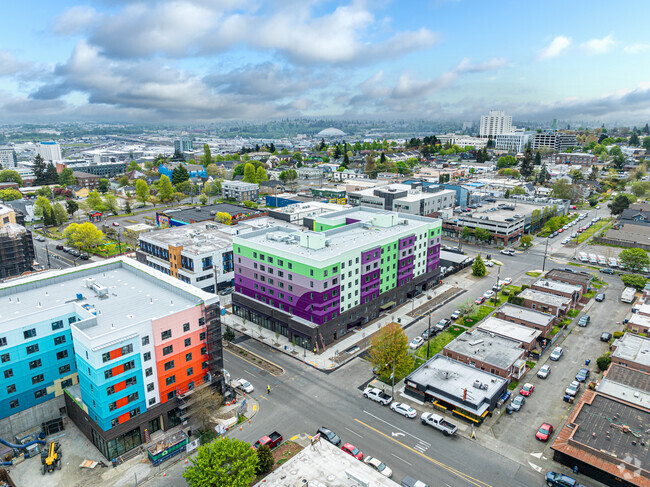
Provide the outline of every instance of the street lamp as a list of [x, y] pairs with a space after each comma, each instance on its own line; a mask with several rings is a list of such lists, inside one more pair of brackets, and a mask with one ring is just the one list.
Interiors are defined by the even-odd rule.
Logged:
[[431, 319], [431, 314], [432, 310], [429, 310], [428, 315], [428, 324], [427, 343], [427, 361], [429, 358], [430, 350], [429, 345], [430, 347], [430, 339]]
[[499, 283], [500, 273], [500, 269], [501, 267], [499, 265], [496, 283], [496, 290], [493, 297], [494, 304], [496, 305], [498, 301]]
[[545, 270], [545, 265], [547, 256], [547, 252], [548, 246], [549, 237], [547, 237], [546, 240], [545, 250], [543, 262], [543, 273]]

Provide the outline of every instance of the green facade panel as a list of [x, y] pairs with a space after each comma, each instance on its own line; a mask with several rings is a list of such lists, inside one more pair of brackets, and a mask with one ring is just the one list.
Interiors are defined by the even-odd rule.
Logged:
[[382, 251], [381, 256], [381, 262], [380, 266], [382, 279], [380, 285], [380, 294], [385, 292], [393, 288], [397, 285], [397, 270], [396, 270], [398, 251], [394, 242], [381, 247]]

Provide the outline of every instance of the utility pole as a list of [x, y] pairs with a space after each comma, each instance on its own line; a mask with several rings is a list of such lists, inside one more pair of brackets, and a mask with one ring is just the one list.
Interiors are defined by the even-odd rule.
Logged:
[[547, 255], [548, 243], [549, 237], [547, 237], [546, 240], [545, 250], [543, 262], [543, 273], [545, 270], [545, 266]]
[[395, 375], [395, 358], [393, 358], [392, 375], [392, 383], [391, 396], [394, 397], [394, 393]]
[[497, 300], [499, 289], [500, 271], [501, 266], [499, 266], [498, 271], [496, 283], [496, 287], [497, 289], [494, 294], [493, 299], [495, 306], [496, 306], [498, 300]]
[[47, 257], [48, 267], [49, 268], [51, 268], [51, 265], [49, 251], [48, 246], [46, 243], [45, 248]]
[[430, 349], [429, 347], [430, 343], [430, 339], [431, 319], [431, 310], [429, 310], [428, 317], [428, 325], [427, 344], [427, 360], [429, 359]]

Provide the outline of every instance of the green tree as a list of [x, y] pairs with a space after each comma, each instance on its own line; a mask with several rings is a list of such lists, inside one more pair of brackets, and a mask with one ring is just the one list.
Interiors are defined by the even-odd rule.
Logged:
[[246, 163], [244, 167], [243, 181], [245, 182], [252, 183], [257, 183], [257, 179], [255, 167], [252, 163]]
[[136, 199], [145, 206], [150, 197], [150, 190], [145, 180], [139, 179], [136, 182]]
[[379, 332], [373, 335], [370, 339], [370, 348], [369, 359], [373, 366], [378, 370], [378, 374], [385, 380], [390, 379], [394, 369], [394, 376], [395, 382], [409, 373], [413, 366], [413, 358], [408, 352], [408, 338], [404, 330], [396, 322], [391, 322], [382, 327]]
[[524, 152], [524, 157], [521, 163], [519, 170], [521, 174], [524, 178], [528, 178], [533, 174], [534, 168], [534, 162], [533, 158], [532, 151], [528, 146]]
[[553, 184], [552, 189], [552, 196], [559, 199], [564, 199], [571, 200], [573, 195], [573, 190], [568, 180], [564, 179], [560, 179]]
[[22, 199], [23, 195], [18, 191], [14, 189], [10, 188], [8, 189], [0, 190], [0, 198], [3, 202], [12, 201], [20, 199]]
[[621, 251], [618, 257], [623, 266], [633, 271], [638, 271], [644, 268], [650, 268], [650, 259], [644, 250], [637, 248], [632, 248], [628, 249], [625, 249]]
[[44, 160], [40, 154], [37, 154], [34, 160], [34, 163], [32, 169], [36, 178], [36, 184], [42, 184], [46, 183], [45, 178], [46, 164]]
[[171, 200], [174, 189], [170, 180], [168, 176], [162, 175], [160, 178], [158, 185], [158, 196], [162, 202], [167, 202]]
[[79, 224], [75, 223], [70, 224], [64, 231], [63, 235], [69, 245], [80, 248], [92, 248], [102, 243], [104, 235], [96, 226], [89, 222]]
[[638, 274], [621, 274], [621, 280], [625, 286], [629, 287], [633, 287], [639, 291], [643, 291], [643, 290], [646, 285], [648, 280], [642, 276]]
[[204, 195], [206, 194], [202, 194], [200, 195], [199, 195], [198, 199], [201, 205], [206, 205], [208, 201], [208, 196]]
[[642, 182], [638, 181], [639, 182], [634, 182], [631, 187], [631, 191], [635, 196], [640, 197], [644, 195], [648, 189], [648, 185], [649, 186], [646, 182]]
[[5, 170], [0, 171], [0, 182], [12, 182], [17, 183], [20, 188], [23, 184], [23, 180], [17, 171], [5, 169]]
[[507, 199], [511, 198], [510, 197], [511, 192], [510, 189], [507, 189], [504, 194], [504, 198]]
[[66, 200], [66, 211], [71, 218], [72, 218], [75, 212], [79, 209], [79, 205], [76, 201], [72, 200]]
[[219, 167], [215, 164], [213, 163], [209, 163], [206, 168], [206, 172], [208, 176], [215, 176], [217, 175], [219, 171]]
[[514, 156], [508, 155], [507, 156], [503, 156], [498, 159], [497, 163], [497, 167], [500, 168], [505, 168], [515, 166], [517, 165], [517, 160]]
[[483, 242], [487, 242], [491, 241], [494, 237], [494, 236], [489, 230], [481, 228], [477, 228], [473, 231], [475, 235], [478, 240]]
[[634, 131], [630, 137], [629, 141], [629, 145], [631, 146], [639, 146], [639, 138], [638, 136]]
[[116, 215], [119, 213], [119, 207], [116, 196], [112, 194], [107, 194], [104, 198], [103, 204], [106, 212], [110, 212]]
[[614, 166], [618, 169], [622, 169], [625, 164], [625, 157], [621, 154], [616, 154], [613, 159], [612, 162]]
[[231, 342], [235, 340], [236, 336], [234, 331], [228, 326], [226, 326], [226, 330], [224, 331], [223, 336], [222, 338], [227, 342]]
[[647, 136], [643, 138], [642, 146], [648, 151], [650, 152], [650, 136]]
[[90, 192], [86, 200], [88, 207], [95, 211], [103, 211], [104, 209], [102, 198], [96, 190]]
[[521, 243], [523, 247], [529, 247], [531, 244], [532, 246], [533, 237], [530, 235], [523, 235], [520, 240]]
[[[104, 193], [108, 192], [109, 188], [109, 183], [108, 179], [104, 178], [100, 178], [98, 188], [99, 193]], [[125, 184], [128, 184], [128, 177], [125, 178], [127, 178], [127, 183]]]
[[200, 164], [207, 168], [212, 162], [211, 150], [208, 144], [204, 144], [203, 148], [204, 152], [202, 156], [200, 156], [199, 161]]
[[292, 160], [297, 161], [302, 161], [303, 159], [302, 155], [300, 151], [297, 151], [292, 154]]
[[630, 203], [629, 199], [623, 194], [618, 194], [611, 203], [608, 204], [608, 209], [609, 207], [611, 215], [618, 215], [622, 213], [622, 212], [629, 207]]
[[257, 475], [269, 472], [272, 468], [275, 462], [271, 449], [268, 445], [262, 445], [257, 449], [258, 463], [256, 471]]
[[542, 160], [541, 155], [539, 151], [537, 151], [534, 158], [534, 165], [540, 165], [542, 164]]
[[128, 166], [128, 171], [137, 171], [141, 170], [141, 168], [138, 163], [133, 160], [131, 160]]
[[267, 181], [269, 180], [265, 168], [261, 167], [258, 167], [256, 171], [256, 181], [259, 185], [262, 182]]
[[190, 457], [191, 464], [183, 472], [183, 476], [189, 487], [242, 487], [251, 484], [255, 478], [258, 461], [258, 456], [255, 450], [251, 448], [250, 444], [241, 440], [226, 436], [198, 447], [197, 455]]
[[64, 168], [58, 175], [58, 183], [63, 186], [74, 185], [76, 182], [76, 178], [74, 177], [73, 170], [69, 168]]
[[120, 188], [129, 185], [130, 181], [128, 177], [128, 176], [125, 175], [119, 178], [119, 186]]
[[462, 232], [462, 237], [464, 240], [468, 240], [469, 239], [474, 235], [474, 231], [468, 227], [463, 227]]
[[223, 212], [217, 212], [215, 220], [218, 222], [227, 225], [231, 225], [232, 219], [231, 215], [229, 213]]
[[190, 179], [189, 173], [183, 164], [179, 164], [172, 172], [172, 177], [171, 182], [175, 185], [181, 183]]
[[50, 163], [47, 164], [44, 176], [45, 182], [47, 184], [57, 184], [58, 182], [58, 174], [56, 168], [54, 164], [50, 162]]
[[60, 225], [68, 220], [68, 214], [63, 206], [60, 202], [56, 202], [53, 206], [53, 213], [55, 222], [54, 225]]
[[521, 186], [516, 186], [510, 191], [510, 195], [524, 195], [526, 194], [526, 190]]
[[[34, 212], [36, 217], [43, 218], [50, 212], [52, 208], [50, 201], [46, 197], [42, 196], [38, 196], [34, 204]], [[46, 217], [49, 218], [49, 215]]]
[[598, 357], [596, 362], [597, 364], [598, 369], [603, 372], [607, 370], [609, 367], [612, 361], [611, 356], [607, 355], [603, 355], [603, 356]]
[[124, 213], [127, 214], [127, 215], [132, 213], [131, 205], [129, 200], [126, 200], [124, 208]]
[[597, 206], [599, 201], [597, 196], [593, 196], [588, 199], [588, 202], [591, 208]]
[[476, 277], [481, 277], [485, 276], [487, 272], [486, 267], [480, 255], [480, 253], [474, 260], [474, 261], [472, 265], [472, 274]]
[[537, 181], [541, 184], [543, 184], [547, 181], [550, 180], [550, 175], [547, 169], [545, 164], [542, 164], [542, 165], [539, 172], [537, 177]]

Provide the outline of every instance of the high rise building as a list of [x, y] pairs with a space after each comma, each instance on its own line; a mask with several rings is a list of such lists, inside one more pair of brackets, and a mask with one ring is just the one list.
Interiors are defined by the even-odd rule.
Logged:
[[59, 416], [63, 407], [68, 416], [107, 459], [111, 460], [146, 441], [148, 434], [177, 425], [192, 413], [192, 407], [184, 408], [188, 393], [203, 387], [223, 385], [221, 372], [223, 365], [218, 297], [165, 275], [131, 259], [120, 258], [37, 275], [0, 286], [0, 297], [4, 310], [0, 317], [0, 379], [5, 380], [0, 390], [0, 432], [17, 435], [15, 428], [27, 429]]
[[0, 146], [0, 168], [7, 169], [11, 169], [17, 167], [17, 156], [15, 151], [13, 147], [5, 146]]
[[40, 142], [37, 146], [37, 152], [46, 162], [53, 161], [57, 161], [62, 160], [62, 156], [60, 147], [58, 143], [54, 141], [50, 141], [46, 142]]
[[488, 115], [481, 116], [480, 125], [480, 132], [479, 134], [481, 138], [494, 138], [499, 134], [512, 132], [512, 116], [506, 116], [503, 111], [494, 111], [490, 110]]
[[24, 218], [20, 212], [17, 214], [11, 207], [0, 205], [0, 279], [18, 276], [25, 272], [32, 270], [35, 257], [32, 235], [24, 226]]
[[189, 152], [193, 150], [193, 142], [188, 136], [182, 136], [178, 139], [174, 140], [174, 151], [180, 153]]
[[233, 310], [240, 317], [286, 336], [300, 346], [311, 349], [326, 346], [355, 328], [376, 318], [382, 313], [421, 293], [439, 281], [439, 265], [441, 220], [370, 208], [360, 207], [313, 217], [315, 231], [298, 231], [277, 226], [233, 237], [235, 288], [233, 295]]

